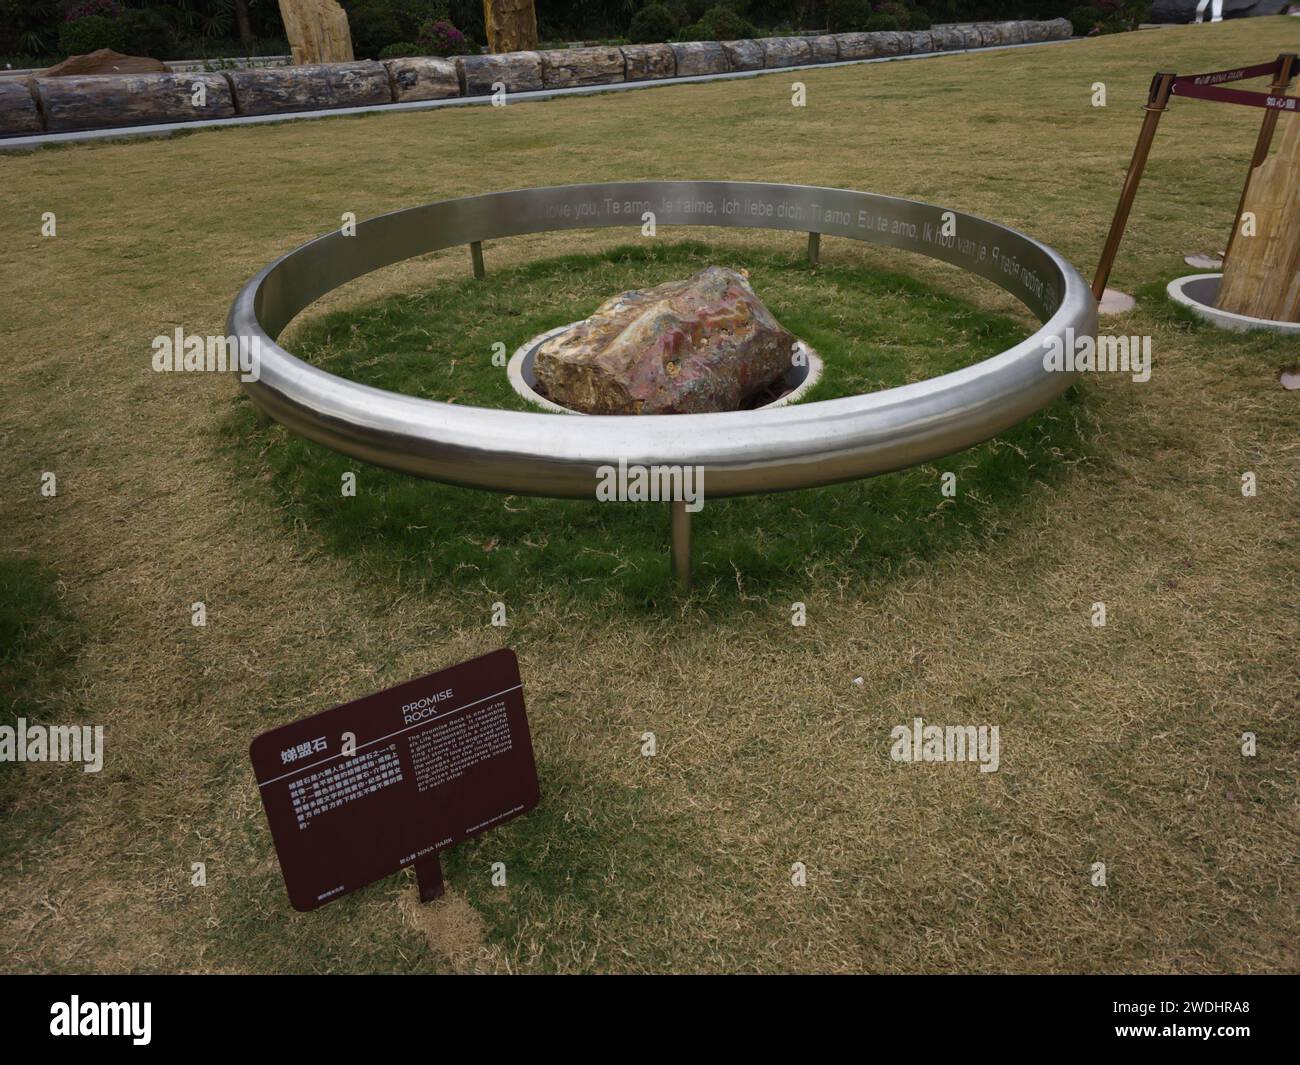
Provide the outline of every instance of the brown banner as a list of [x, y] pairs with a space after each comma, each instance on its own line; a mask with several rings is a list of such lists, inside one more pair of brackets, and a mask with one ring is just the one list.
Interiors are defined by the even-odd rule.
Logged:
[[1172, 92], [1178, 96], [1213, 100], [1280, 111], [1300, 111], [1300, 98], [1283, 95], [1225, 88], [1213, 85], [1201, 85], [1185, 84], [1180, 80], [1175, 82]]
[[1202, 74], [1179, 76], [1174, 80], [1175, 92], [1180, 85], [1210, 86], [1277, 74], [1280, 63], [1279, 59], [1272, 62]]

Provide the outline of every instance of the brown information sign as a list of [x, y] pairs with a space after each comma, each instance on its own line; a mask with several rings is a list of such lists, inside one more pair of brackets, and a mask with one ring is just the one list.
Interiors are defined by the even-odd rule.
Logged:
[[424, 899], [442, 893], [437, 853], [535, 808], [540, 796], [517, 659], [513, 651], [503, 649], [267, 732], [254, 739], [249, 752], [292, 905], [299, 911], [311, 910], [405, 867], [415, 865]]

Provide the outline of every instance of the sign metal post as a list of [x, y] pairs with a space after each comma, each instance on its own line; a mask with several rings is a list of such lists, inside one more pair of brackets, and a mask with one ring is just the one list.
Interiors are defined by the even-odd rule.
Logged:
[[414, 867], [419, 895], [421, 902], [430, 902], [442, 897], [445, 893], [445, 886], [439, 857], [436, 852], [431, 855], [416, 862]]
[[689, 591], [691, 583], [691, 514], [686, 508], [685, 500], [674, 500], [670, 502], [671, 548], [672, 563], [677, 585], [680, 591], [685, 592]]

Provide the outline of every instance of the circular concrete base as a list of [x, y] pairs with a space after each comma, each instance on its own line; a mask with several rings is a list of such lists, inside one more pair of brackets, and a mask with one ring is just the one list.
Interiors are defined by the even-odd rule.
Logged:
[[1135, 299], [1131, 296], [1120, 291], [1108, 287], [1104, 289], [1102, 297], [1098, 304], [1098, 312], [1102, 315], [1112, 315], [1126, 313], [1135, 307]]
[[1300, 335], [1300, 323], [1285, 322], [1256, 318], [1218, 309], [1215, 305], [1222, 274], [1216, 273], [1190, 275], [1176, 279], [1168, 284], [1167, 291], [1172, 299], [1198, 316], [1225, 330], [1244, 332], [1252, 330], [1265, 330], [1286, 335]]
[[[543, 396], [535, 390], [536, 379], [532, 367], [532, 358], [537, 348], [545, 341], [571, 328], [575, 323], [571, 323], [535, 336], [515, 351], [507, 366], [508, 379], [514, 391], [536, 407], [553, 413], [576, 414], [584, 413], [560, 405]], [[774, 409], [802, 399], [820, 379], [823, 369], [823, 362], [815, 351], [803, 341], [795, 339], [794, 354], [803, 356], [803, 363], [791, 365], [784, 381], [788, 390], [778, 398], [754, 409]]]

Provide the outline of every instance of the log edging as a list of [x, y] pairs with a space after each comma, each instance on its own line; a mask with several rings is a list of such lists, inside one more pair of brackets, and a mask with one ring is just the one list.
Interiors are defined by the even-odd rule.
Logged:
[[[75, 78], [21, 77], [31, 97], [39, 129], [32, 129], [32, 113], [21, 106], [6, 79], [0, 79], [0, 138], [117, 128], [126, 124], [144, 126], [226, 117], [288, 114], [490, 94], [492, 84], [504, 84], [507, 94], [628, 83], [667, 83], [677, 79], [733, 73], [783, 70], [904, 55], [1064, 40], [1073, 34], [1067, 19], [952, 24], [927, 31], [827, 34], [810, 37], [778, 37], [725, 42], [681, 42], [464, 56], [449, 60], [428, 57], [284, 67], [253, 67], [222, 71], [141, 75], [86, 75]], [[219, 89], [216, 110], [187, 117], [174, 96], [180, 86], [202, 81]], [[167, 79], [166, 87], [159, 81], [157, 100], [122, 100], [134, 90], [124, 79], [137, 79], [134, 91], [153, 92], [144, 78]], [[421, 73], [421, 64], [437, 64]]]

